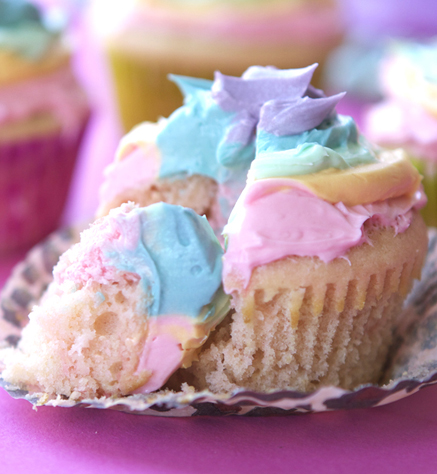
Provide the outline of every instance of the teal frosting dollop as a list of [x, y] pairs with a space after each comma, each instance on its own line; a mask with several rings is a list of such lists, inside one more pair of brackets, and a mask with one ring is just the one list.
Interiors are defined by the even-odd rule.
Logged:
[[198, 174], [209, 177], [220, 183], [224, 183], [231, 180], [243, 170], [247, 171], [255, 155], [254, 137], [247, 143], [243, 143], [230, 139], [228, 135], [233, 124], [237, 119], [237, 112], [227, 111], [220, 107], [211, 95], [212, 81], [176, 76], [171, 76], [185, 95], [185, 103], [168, 118], [157, 138], [157, 144], [161, 152], [162, 161], [159, 173], [160, 178], [167, 177]]
[[277, 136], [262, 130], [258, 130], [257, 139], [257, 156], [252, 164], [251, 171], [255, 179], [274, 177], [300, 175], [315, 173], [329, 168], [344, 169], [360, 165], [374, 163], [378, 161], [372, 146], [365, 141], [359, 134], [355, 123], [352, 117], [334, 114], [326, 119], [317, 127], [300, 134], [285, 136]]
[[[135, 245], [126, 239], [126, 244], [106, 251], [107, 264], [114, 266], [120, 270], [134, 273], [140, 276], [144, 292], [144, 303], [149, 316], [172, 315], [185, 315], [203, 320], [225, 316], [229, 306], [229, 298], [223, 292], [221, 279], [223, 250], [214, 234], [205, 217], [200, 217], [190, 209], [163, 203], [159, 203], [143, 208], [137, 208], [126, 214], [120, 216], [120, 230], [124, 228], [123, 221], [140, 220], [140, 233]], [[130, 231], [125, 231], [127, 238]]]
[[37, 60], [41, 58], [59, 37], [60, 25], [49, 21], [41, 12], [37, 7], [23, 0], [0, 0], [0, 49], [7, 50], [31, 60]]

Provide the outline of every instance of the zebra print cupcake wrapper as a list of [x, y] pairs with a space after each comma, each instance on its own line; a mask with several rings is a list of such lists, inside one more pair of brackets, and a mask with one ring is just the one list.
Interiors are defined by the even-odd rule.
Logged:
[[[25, 399], [35, 405], [70, 407], [79, 405], [96, 408], [109, 408], [134, 414], [177, 417], [242, 415], [247, 416], [272, 416], [380, 406], [397, 401], [437, 382], [437, 229], [430, 229], [428, 254], [422, 274], [422, 280], [416, 283], [405, 305], [406, 315], [403, 326], [399, 328], [391, 355], [385, 372], [384, 383], [380, 385], [364, 385], [350, 391], [335, 387], [323, 387], [313, 392], [307, 393], [282, 390], [268, 393], [259, 393], [242, 389], [229, 394], [214, 394], [208, 391], [188, 393], [162, 393], [140, 394], [117, 398], [105, 398], [84, 400], [77, 402], [59, 396], [53, 399], [14, 388], [0, 379], [0, 384], [12, 397]], [[24, 260], [15, 267], [3, 290], [0, 300], [0, 348], [17, 345], [21, 332], [27, 321], [27, 316], [33, 305], [37, 302], [52, 279], [52, 269], [61, 254], [78, 240], [78, 230], [68, 229], [55, 233], [32, 249]]]

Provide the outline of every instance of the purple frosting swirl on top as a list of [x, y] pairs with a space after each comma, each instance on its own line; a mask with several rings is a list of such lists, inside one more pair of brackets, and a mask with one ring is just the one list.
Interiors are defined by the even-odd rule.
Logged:
[[266, 103], [262, 108], [260, 114], [259, 129], [264, 130], [269, 133], [279, 136], [299, 134], [316, 127], [326, 118], [332, 113], [340, 99], [344, 97], [344, 92], [330, 97], [320, 98], [311, 98], [307, 96], [302, 98], [287, 100], [273, 100]]
[[298, 134], [317, 126], [331, 114], [339, 100], [343, 97], [344, 93], [328, 97], [320, 90], [310, 85], [311, 78], [318, 64], [314, 64], [305, 68], [297, 69], [279, 70], [271, 66], [253, 66], [246, 70], [241, 78], [223, 75], [219, 72], [215, 72], [215, 79], [211, 90], [212, 98], [223, 110], [237, 113], [234, 123], [226, 137], [227, 141], [245, 143], [253, 134], [256, 127], [278, 136]]
[[[260, 109], [265, 102], [274, 99], [285, 99], [302, 97], [307, 89], [317, 65], [315, 64], [306, 68], [280, 71], [273, 68], [263, 68], [259, 66], [250, 68], [243, 74], [241, 78], [223, 75], [219, 72], [215, 72], [215, 79], [212, 89], [212, 97], [225, 111], [238, 111], [244, 109], [249, 111], [254, 118], [258, 118]], [[287, 75], [283, 73], [290, 73]]]

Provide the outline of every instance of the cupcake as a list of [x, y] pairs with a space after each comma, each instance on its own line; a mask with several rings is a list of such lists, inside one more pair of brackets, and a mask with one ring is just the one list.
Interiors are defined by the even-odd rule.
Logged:
[[384, 62], [381, 69], [381, 81], [385, 97], [384, 101], [370, 108], [365, 117], [365, 126], [368, 137], [380, 145], [389, 148], [403, 147], [406, 151], [417, 168], [424, 175], [423, 182], [425, 191], [428, 197], [428, 203], [422, 211], [427, 224], [431, 226], [437, 226], [437, 89], [436, 82], [437, 74], [434, 67], [437, 57], [437, 45], [434, 41], [425, 44], [403, 42], [392, 46], [391, 52]]
[[144, 120], [155, 121], [161, 116], [167, 116], [181, 104], [181, 97], [176, 87], [165, 80], [168, 73], [212, 79], [215, 70], [220, 70], [225, 74], [239, 76], [252, 64], [271, 65], [280, 68], [302, 67], [313, 62], [322, 63], [328, 52], [340, 42], [343, 28], [336, 2], [331, 0], [245, 0], [234, 2], [227, 0], [213, 0], [208, 2], [156, 0], [136, 0], [125, 2], [113, 2], [112, 9], [106, 0], [96, 3], [92, 12], [93, 28], [99, 31], [112, 68], [116, 92], [123, 125], [127, 131]]
[[160, 203], [141, 209], [129, 203], [113, 210], [82, 233], [80, 241], [63, 255], [54, 269], [54, 281], [48, 288], [39, 305], [33, 308], [17, 349], [5, 349], [0, 354], [3, 366], [2, 378], [7, 382], [36, 394], [43, 400], [60, 396], [74, 400], [152, 392], [159, 389], [178, 367], [188, 367], [211, 330], [223, 319], [229, 308], [229, 297], [223, 293], [221, 280], [223, 251], [206, 220], [188, 209]]
[[378, 382], [393, 340], [394, 330], [400, 322], [402, 304], [415, 278], [419, 278], [427, 247], [426, 227], [418, 211], [425, 201], [419, 174], [402, 151], [377, 151], [361, 137], [352, 118], [316, 108], [317, 99], [306, 97], [295, 103], [272, 101], [262, 107], [257, 132], [257, 155], [250, 168], [247, 185], [237, 203], [224, 230], [226, 247], [223, 263], [223, 281], [225, 292], [229, 294], [234, 313], [224, 320], [201, 350], [198, 361], [177, 375], [200, 390], [208, 388], [215, 393], [230, 392], [242, 388], [262, 392], [288, 389], [307, 392], [328, 385], [351, 389], [361, 384]]
[[[263, 105], [272, 100], [293, 102], [317, 93], [310, 83], [316, 64], [302, 69], [279, 70], [269, 67], [252, 66], [239, 78], [216, 73], [214, 81], [176, 76], [172, 77], [185, 95], [185, 105], [178, 109], [167, 119], [162, 119], [157, 123], [146, 122], [135, 128], [122, 139], [114, 162], [105, 171], [105, 180], [101, 188], [98, 216], [105, 215], [110, 209], [130, 200], [144, 206], [161, 201], [189, 207], [201, 215], [206, 215], [215, 232], [220, 234], [245, 184], [249, 166], [255, 155], [255, 131]], [[328, 98], [322, 97], [312, 100], [316, 107], [331, 110], [341, 95]]]
[[73, 76], [70, 65], [70, 53], [57, 26], [52, 24], [35, 6], [20, 0], [0, 0], [0, 248], [0, 253], [8, 252], [31, 245], [57, 228], [65, 202], [78, 150], [88, 118], [89, 110], [85, 95]]
[[214, 170], [211, 180], [220, 189], [220, 176], [244, 175], [250, 165], [247, 182], [224, 228], [225, 254], [206, 219], [190, 209], [162, 203], [140, 208], [128, 203], [109, 211], [81, 235], [81, 241], [63, 255], [54, 270], [54, 281], [31, 313], [17, 348], [0, 352], [4, 382], [38, 395], [40, 402], [62, 396], [74, 401], [98, 397], [118, 397], [170, 389], [198, 392], [206, 389], [219, 394], [246, 389], [264, 393], [276, 390], [310, 391], [329, 384], [348, 389], [367, 383], [377, 383], [387, 360], [395, 329], [402, 322], [401, 307], [414, 279], [419, 277], [427, 246], [427, 229], [418, 211], [426, 203], [420, 176], [402, 150], [384, 151], [374, 148], [359, 133], [353, 118], [336, 114], [335, 107], [342, 95], [327, 97], [309, 84], [314, 67], [297, 70], [251, 67], [240, 79], [218, 74], [214, 83], [202, 79], [176, 78], [186, 95], [186, 105], [158, 124], [144, 124], [125, 138], [119, 149], [120, 159], [106, 175], [114, 186], [135, 181], [135, 174], [144, 173], [143, 189], [159, 189], [164, 178], [160, 170], [169, 170], [168, 188], [180, 192], [192, 176], [204, 177], [200, 169]]

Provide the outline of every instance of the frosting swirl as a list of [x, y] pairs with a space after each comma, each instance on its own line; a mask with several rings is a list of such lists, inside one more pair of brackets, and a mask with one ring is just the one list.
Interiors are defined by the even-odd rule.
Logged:
[[275, 171], [271, 167], [278, 169], [278, 165], [284, 167], [277, 176], [303, 175], [331, 168], [344, 169], [364, 164], [377, 163], [376, 154], [369, 144], [359, 135], [355, 122], [351, 117], [335, 114], [331, 114], [314, 128], [301, 133], [292, 135], [282, 134], [278, 136], [268, 132], [259, 124], [257, 138], [257, 158], [252, 168], [252, 176], [256, 179], [274, 176]]
[[[325, 128], [324, 122], [332, 113], [333, 108], [342, 95], [327, 97], [309, 84], [317, 64], [301, 69], [278, 70], [272, 67], [251, 66], [241, 77], [227, 76], [217, 72], [214, 81], [176, 76], [171, 76], [185, 96], [184, 105], [173, 113], [168, 119], [163, 119], [156, 124], [143, 124], [136, 128], [122, 140], [117, 155], [117, 161], [107, 169], [105, 182], [101, 189], [101, 201], [111, 202], [120, 194], [134, 186], [141, 187], [163, 178], [181, 178], [196, 174], [209, 177], [218, 183], [219, 225], [219, 231], [244, 187], [249, 167], [255, 156], [255, 141], [257, 126], [259, 143], [260, 127], [267, 127], [266, 133], [276, 136], [284, 131], [291, 131], [288, 125], [284, 130], [284, 122], [272, 116], [272, 111], [286, 103], [287, 110], [300, 117], [311, 117], [309, 125]], [[296, 120], [293, 130], [298, 130]]]
[[171, 314], [182, 314], [195, 319], [202, 315], [201, 319], [215, 316], [212, 301], [221, 298], [220, 293], [222, 264], [221, 259], [223, 251], [205, 218], [197, 215], [192, 210], [159, 202], [146, 208], [137, 208], [128, 203], [118, 209], [111, 211], [108, 217], [99, 220], [87, 231], [82, 234], [81, 243], [74, 251], [67, 252], [55, 268], [54, 273], [55, 282], [61, 285], [67, 280], [75, 283], [78, 288], [86, 286], [96, 281], [102, 284], [117, 280], [119, 274], [131, 274], [140, 281], [144, 294], [144, 311], [151, 316], [158, 316]]

